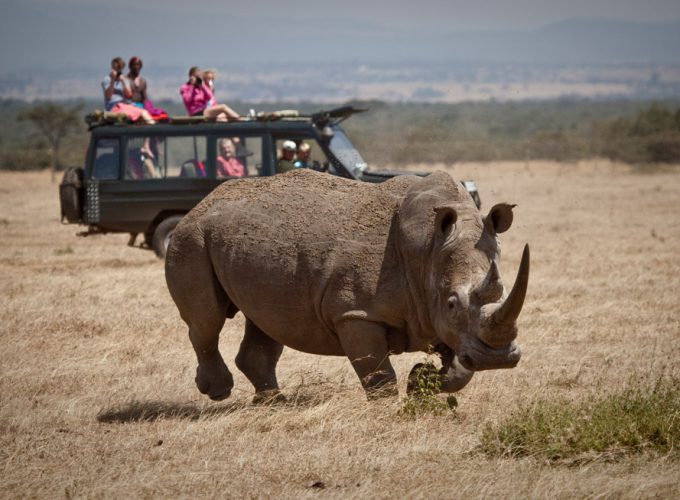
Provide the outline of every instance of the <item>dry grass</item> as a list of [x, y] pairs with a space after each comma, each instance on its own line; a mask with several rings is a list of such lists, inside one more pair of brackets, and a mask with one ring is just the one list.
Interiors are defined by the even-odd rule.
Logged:
[[[634, 377], [677, 375], [680, 356], [680, 169], [669, 169], [648, 174], [618, 165], [592, 162], [574, 165], [536, 164], [458, 165], [450, 169], [457, 177], [477, 179], [486, 210], [499, 200], [518, 203], [514, 227], [504, 235], [502, 271], [507, 281], [513, 278], [525, 240], [532, 246], [532, 279], [519, 330], [525, 355], [517, 369], [479, 373], [458, 396], [458, 411], [412, 418], [400, 415], [401, 400], [367, 402], [349, 365], [344, 359], [309, 356], [286, 349], [279, 365], [279, 381], [292, 403], [280, 406], [251, 406], [252, 387], [232, 365], [244, 320], [239, 316], [224, 329], [221, 348], [235, 375], [236, 389], [229, 401], [214, 404], [199, 394], [193, 383], [195, 361], [184, 327], [165, 288], [162, 264], [148, 251], [126, 247], [126, 235], [75, 238], [76, 228], [58, 223], [57, 186], [49, 183], [49, 174], [0, 174], [0, 294], [3, 303], [0, 312], [0, 494], [5, 497], [311, 497], [320, 494], [332, 497], [534, 497], [680, 497], [679, 464], [668, 456], [632, 455], [613, 462], [595, 458], [577, 466], [555, 465], [537, 457], [491, 459], [477, 452], [483, 427], [501, 422], [511, 410], [539, 398], [552, 397], [575, 401], [620, 390]], [[418, 354], [394, 357], [402, 390], [409, 368], [424, 358]]]

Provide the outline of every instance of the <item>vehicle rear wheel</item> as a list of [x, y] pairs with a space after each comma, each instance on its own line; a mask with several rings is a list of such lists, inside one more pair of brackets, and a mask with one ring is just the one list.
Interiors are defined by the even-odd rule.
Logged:
[[172, 215], [163, 220], [156, 228], [153, 234], [152, 247], [154, 251], [159, 258], [164, 259], [166, 254], [172, 233], [179, 222], [182, 219], [183, 215]]

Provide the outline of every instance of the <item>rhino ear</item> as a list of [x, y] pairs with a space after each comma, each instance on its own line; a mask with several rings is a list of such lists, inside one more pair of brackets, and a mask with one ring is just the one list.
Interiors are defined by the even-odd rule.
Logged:
[[435, 228], [442, 234], [446, 234], [456, 222], [458, 217], [457, 213], [454, 207], [449, 205], [441, 206], [435, 208], [436, 215], [435, 220]]
[[505, 203], [501, 203], [493, 206], [486, 217], [484, 219], [484, 224], [485, 228], [494, 233], [503, 233], [509, 229], [513, 221], [513, 213], [512, 209], [517, 205], [512, 205]]

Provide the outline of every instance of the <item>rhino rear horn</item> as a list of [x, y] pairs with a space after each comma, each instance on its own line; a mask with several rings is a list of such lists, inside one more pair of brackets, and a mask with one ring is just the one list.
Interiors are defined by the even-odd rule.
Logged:
[[494, 311], [492, 320], [495, 325], [511, 325], [515, 323], [522, 309], [528, 286], [530, 263], [530, 253], [528, 244], [526, 244], [523, 253], [516, 280], [510, 293], [500, 307]]

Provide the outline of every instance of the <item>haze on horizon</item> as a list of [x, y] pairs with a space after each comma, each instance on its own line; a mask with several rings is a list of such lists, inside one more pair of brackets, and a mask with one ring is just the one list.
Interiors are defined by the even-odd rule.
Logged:
[[436, 38], [459, 33], [482, 32], [525, 32], [540, 29], [550, 24], [577, 18], [626, 21], [638, 23], [680, 23], [680, 2], [676, 0], [575, 0], [571, 1], [511, 0], [462, 1], [428, 0], [405, 2], [347, 0], [330, 4], [312, 0], [295, 0], [280, 2], [269, 0], [235, 1], [203, 0], [189, 3], [181, 0], [118, 1], [90, 0], [0, 0], [0, 57], [3, 73], [39, 68], [44, 69], [100, 67], [105, 71], [112, 56], [140, 54], [148, 65], [166, 66], [216, 63], [266, 63], [270, 62], [363, 60], [372, 56], [397, 61], [429, 56], [442, 58], [441, 47], [437, 47]]

